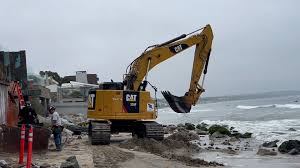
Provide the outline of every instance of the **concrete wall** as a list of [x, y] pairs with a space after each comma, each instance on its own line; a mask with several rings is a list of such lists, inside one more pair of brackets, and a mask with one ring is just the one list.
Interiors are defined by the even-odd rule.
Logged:
[[2, 124], [6, 124], [7, 111], [8, 105], [8, 92], [7, 88], [8, 89], [6, 85], [4, 85], [0, 84], [0, 125]]
[[67, 102], [63, 103], [52, 103], [56, 108], [57, 112], [60, 114], [80, 114], [78, 113], [86, 115], [87, 113], [87, 103], [85, 102]]

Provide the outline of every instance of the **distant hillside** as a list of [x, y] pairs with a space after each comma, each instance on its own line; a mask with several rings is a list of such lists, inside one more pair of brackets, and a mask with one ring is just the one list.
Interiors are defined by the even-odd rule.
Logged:
[[[204, 104], [209, 103], [219, 102], [224, 101], [245, 100], [254, 99], [264, 98], [268, 98], [284, 96], [289, 96], [300, 95], [300, 91], [276, 91], [272, 92], [268, 92], [260, 93], [248, 94], [234, 95], [226, 96], [208, 97], [202, 97], [200, 101], [198, 103]], [[167, 107], [169, 106], [165, 99], [163, 97], [162, 99], [158, 99], [158, 107], [160, 108]]]

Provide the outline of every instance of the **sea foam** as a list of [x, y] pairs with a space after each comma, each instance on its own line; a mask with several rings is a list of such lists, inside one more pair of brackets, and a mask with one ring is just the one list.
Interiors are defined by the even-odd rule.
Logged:
[[[207, 120], [203, 120], [204, 123], [211, 125], [215, 124], [226, 125], [234, 127], [236, 131], [243, 132], [241, 133], [249, 132], [253, 133], [254, 138], [261, 141], [272, 141], [277, 139], [281, 142], [291, 139], [296, 139], [300, 140], [300, 120], [298, 119], [291, 120], [286, 119], [285, 120], [281, 120], [259, 121], [241, 121], [223, 120], [215, 121]], [[291, 131], [287, 130], [290, 128], [294, 128], [298, 131]]]
[[240, 105], [236, 106], [236, 108], [248, 110], [258, 108], [283, 108], [296, 109], [300, 109], [300, 104], [273, 104], [269, 105], [264, 105], [252, 106]]

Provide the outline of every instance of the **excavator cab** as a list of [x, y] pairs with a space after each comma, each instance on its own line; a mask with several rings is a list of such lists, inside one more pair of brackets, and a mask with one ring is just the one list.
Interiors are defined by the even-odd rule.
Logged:
[[99, 89], [104, 90], [123, 90], [124, 87], [123, 82], [115, 82], [111, 81], [113, 82], [106, 82], [102, 83], [99, 85]]

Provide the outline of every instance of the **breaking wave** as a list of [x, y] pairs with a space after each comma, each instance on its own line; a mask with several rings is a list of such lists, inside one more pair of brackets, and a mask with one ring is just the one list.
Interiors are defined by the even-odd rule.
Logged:
[[[205, 120], [201, 121], [203, 122], [210, 125], [214, 124], [218, 124], [231, 126], [233, 127], [240, 132], [249, 132], [253, 133], [253, 135], [257, 140], [266, 141], [272, 141], [277, 139], [281, 142], [286, 141], [284, 140], [295, 139], [300, 140], [300, 120], [298, 119], [283, 119], [285, 120], [281, 120], [259, 121], [241, 121], [223, 120], [215, 121], [209, 120]], [[293, 128], [297, 130], [298, 131], [290, 131], [287, 129], [292, 128]]]
[[236, 108], [248, 110], [258, 108], [283, 108], [296, 109], [300, 109], [300, 104], [272, 104], [270, 105], [264, 105], [254, 106], [250, 106], [240, 105], [236, 106]]

